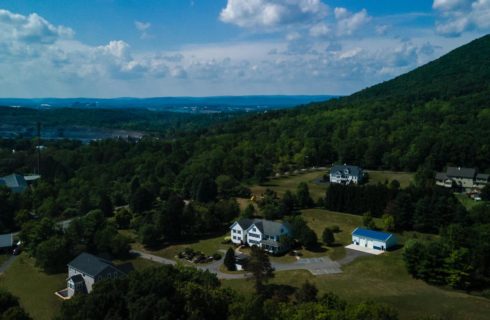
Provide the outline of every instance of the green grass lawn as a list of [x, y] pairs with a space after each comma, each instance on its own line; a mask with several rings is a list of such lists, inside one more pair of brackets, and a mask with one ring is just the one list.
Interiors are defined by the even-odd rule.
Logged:
[[5, 273], [0, 278], [0, 286], [20, 298], [20, 303], [33, 318], [37, 320], [50, 320], [57, 314], [61, 306], [62, 301], [53, 293], [66, 287], [66, 273], [51, 275], [46, 274], [35, 267], [33, 259], [29, 258], [24, 254], [21, 254]]
[[11, 255], [4, 253], [6, 254], [0, 254], [0, 265], [2, 265], [10, 256]]
[[465, 194], [458, 193], [454, 193], [454, 195], [459, 201], [467, 210], [471, 210], [474, 207], [483, 203], [487, 203], [487, 201], [476, 201]]
[[[281, 197], [287, 189], [294, 193], [299, 183], [306, 182], [309, 188], [311, 197], [316, 201], [319, 198], [325, 196], [326, 189], [326, 185], [320, 185], [314, 182], [316, 179], [321, 178], [328, 173], [328, 169], [324, 171], [317, 171], [301, 173], [272, 179], [261, 185], [255, 185], [250, 187], [253, 194], [258, 196], [264, 193], [266, 189], [270, 189], [276, 192]], [[385, 180], [389, 182], [395, 179], [399, 181], [402, 188], [408, 187], [413, 180], [414, 173], [403, 172], [381, 171], [368, 171], [369, 175], [369, 184], [385, 183]]]
[[133, 249], [140, 250], [159, 256], [170, 259], [175, 259], [175, 256], [185, 248], [189, 247], [196, 251], [200, 251], [207, 255], [211, 255], [215, 253], [219, 250], [226, 250], [233, 245], [229, 244], [222, 244], [224, 237], [229, 236], [229, 233], [228, 233], [215, 237], [200, 240], [185, 242], [169, 245], [157, 250], [152, 250], [143, 247], [140, 243], [136, 242], [132, 244]]
[[325, 196], [326, 186], [316, 184], [313, 182], [315, 179], [323, 177], [323, 175], [327, 173], [327, 171], [315, 171], [313, 172], [300, 173], [293, 175], [271, 179], [271, 180], [261, 185], [256, 185], [251, 187], [252, 193], [256, 195], [260, 195], [265, 192], [266, 188], [273, 190], [280, 196], [284, 194], [286, 190], [289, 190], [295, 194], [298, 184], [305, 181], [308, 185], [311, 197], [316, 201], [319, 198]]
[[[329, 255], [332, 259], [337, 260], [345, 256], [345, 246], [351, 243], [351, 232], [357, 227], [362, 226], [362, 216], [336, 212], [323, 209], [309, 209], [307, 210], [302, 210], [302, 215], [309, 227], [313, 229], [317, 235], [319, 242], [321, 242], [323, 230], [327, 227], [335, 225], [340, 228], [340, 232], [334, 234], [335, 238], [335, 245], [331, 247], [321, 246], [327, 251], [323, 252], [313, 252], [305, 250], [301, 251], [304, 257], [324, 256]], [[375, 222], [380, 225], [379, 219], [375, 219]]]
[[405, 188], [409, 186], [412, 181], [413, 181], [414, 175], [413, 173], [403, 172], [381, 171], [367, 171], [369, 175], [369, 184], [375, 184], [380, 183], [384, 184], [386, 181], [390, 182], [395, 179], [400, 182], [401, 188]]
[[[448, 290], [428, 285], [422, 281], [413, 279], [407, 272], [401, 257], [401, 250], [377, 256], [363, 257], [344, 267], [342, 274], [319, 276], [313, 276], [307, 271], [302, 270], [277, 272], [271, 283], [284, 284], [298, 287], [306, 281], [315, 284], [321, 293], [330, 291], [351, 302], [370, 300], [389, 304], [398, 310], [401, 319], [410, 319], [430, 315], [436, 315], [444, 319], [487, 319], [490, 312], [490, 300], [483, 298], [469, 295], [463, 292]], [[239, 280], [222, 280], [223, 285], [245, 293], [253, 293], [253, 282], [241, 279]]]
[[[21, 304], [34, 320], [51, 320], [60, 311], [62, 300], [53, 293], [66, 287], [67, 272], [57, 274], [49, 275], [36, 268], [33, 259], [22, 253], [5, 273], [0, 276], [0, 287], [5, 289], [19, 298]], [[160, 266], [160, 264], [140, 258], [121, 261], [121, 260], [113, 261], [115, 265], [127, 264], [131, 264], [135, 270], [141, 270], [149, 267]]]

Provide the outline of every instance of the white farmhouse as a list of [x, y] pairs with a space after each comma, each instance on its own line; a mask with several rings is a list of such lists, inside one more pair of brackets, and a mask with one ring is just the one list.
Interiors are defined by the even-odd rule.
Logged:
[[330, 176], [330, 183], [345, 184], [358, 184], [362, 182], [363, 178], [363, 169], [357, 166], [347, 165], [335, 165], [331, 168], [329, 178]]
[[272, 253], [280, 253], [289, 249], [280, 243], [281, 236], [286, 236], [290, 234], [290, 226], [286, 223], [275, 222], [263, 219], [242, 219], [232, 224], [230, 228], [231, 230], [231, 238], [233, 243], [238, 244], [245, 244], [250, 246], [254, 245], [260, 247], [266, 251]]
[[378, 250], [385, 251], [397, 244], [397, 240], [394, 234], [376, 231], [360, 228], [356, 228], [352, 233], [352, 243], [357, 246], [374, 250]]

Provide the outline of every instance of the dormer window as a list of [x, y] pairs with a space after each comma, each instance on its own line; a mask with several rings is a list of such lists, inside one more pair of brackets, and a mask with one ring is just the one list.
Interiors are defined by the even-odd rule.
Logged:
[[345, 168], [347, 169], [344, 169], [344, 173], [345, 175], [349, 175], [350, 172], [349, 169]]

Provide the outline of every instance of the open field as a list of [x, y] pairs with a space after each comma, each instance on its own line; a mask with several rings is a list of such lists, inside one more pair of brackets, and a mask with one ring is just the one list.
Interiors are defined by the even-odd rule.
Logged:
[[20, 303], [31, 316], [37, 320], [50, 320], [56, 315], [60, 308], [62, 301], [54, 295], [55, 291], [62, 289], [66, 287], [66, 273], [52, 275], [48, 275], [38, 269], [34, 265], [34, 259], [28, 258], [25, 254], [21, 254], [5, 273], [4, 275], [0, 276], [0, 286], [20, 298]]
[[262, 185], [256, 185], [251, 187], [252, 193], [256, 195], [259, 195], [265, 192], [266, 189], [270, 189], [276, 192], [280, 197], [288, 190], [295, 193], [297, 187], [299, 183], [303, 182], [307, 182], [310, 192], [310, 194], [314, 200], [325, 196], [326, 189], [326, 185], [318, 185], [313, 182], [315, 179], [323, 177], [328, 171], [313, 171], [315, 172], [300, 173], [292, 175], [272, 179]]
[[[63, 273], [51, 275], [46, 274], [34, 266], [34, 260], [26, 255], [22, 253], [10, 267], [5, 274], [0, 276], [0, 287], [5, 289], [19, 298], [21, 304], [34, 320], [51, 320], [60, 311], [62, 300], [53, 294], [54, 292], [66, 287], [66, 281], [67, 273]], [[160, 265], [157, 263], [139, 258], [121, 261], [117, 260], [113, 263], [117, 265], [131, 264], [133, 269], [137, 270]]]
[[375, 184], [380, 183], [384, 184], [386, 181], [390, 182], [396, 179], [400, 184], [400, 188], [404, 188], [408, 187], [413, 180], [414, 176], [414, 173], [404, 172], [382, 171], [366, 171], [369, 175], [369, 180], [368, 184]]
[[[253, 194], [258, 195], [264, 193], [266, 189], [270, 189], [276, 192], [281, 197], [287, 189], [294, 193], [299, 183], [306, 182], [309, 188], [311, 197], [316, 201], [319, 198], [325, 196], [326, 188], [326, 184], [318, 184], [314, 181], [321, 178], [328, 173], [328, 169], [322, 171], [317, 171], [294, 174], [277, 178], [274, 178], [261, 185], [255, 185], [250, 187]], [[389, 182], [396, 179], [400, 182], [401, 189], [402, 188], [408, 187], [413, 180], [414, 173], [404, 172], [380, 171], [368, 171], [369, 175], [369, 184], [373, 184]]]
[[[322, 246], [327, 251], [323, 253], [310, 252], [305, 250], [301, 250], [305, 257], [320, 256], [328, 255], [334, 260], [341, 259], [345, 254], [345, 250], [344, 246], [351, 243], [351, 232], [357, 227], [362, 226], [362, 216], [329, 211], [324, 209], [309, 209], [307, 210], [302, 210], [302, 215], [309, 227], [313, 229], [317, 235], [319, 242], [321, 242], [323, 230], [327, 227], [330, 227], [335, 225], [340, 228], [340, 232], [334, 234], [336, 243], [331, 247]], [[379, 219], [374, 218], [375, 222], [380, 225]]]
[[[271, 283], [280, 284], [285, 284], [298, 287], [306, 281], [313, 283], [318, 287], [320, 294], [330, 291], [351, 302], [369, 300], [386, 303], [396, 308], [399, 312], [401, 319], [413, 319], [429, 315], [436, 315], [448, 320], [457, 319], [480, 320], [487, 319], [490, 312], [490, 300], [483, 298], [469, 295], [465, 293], [452, 290], [448, 290], [428, 285], [422, 281], [414, 279], [406, 272], [400, 250], [377, 256], [363, 257], [344, 267], [342, 274], [319, 276], [313, 276], [307, 271], [302, 270], [277, 272]], [[241, 279], [239, 280], [222, 280], [223, 286], [232, 288], [245, 293], [253, 293], [253, 282]]]
[[233, 245], [229, 244], [222, 244], [224, 237], [229, 236], [229, 233], [205, 239], [185, 242], [169, 245], [157, 250], [150, 250], [146, 248], [138, 242], [132, 244], [133, 249], [138, 250], [169, 259], [174, 259], [177, 254], [182, 251], [187, 247], [191, 248], [196, 251], [200, 251], [207, 255], [211, 255], [215, 253], [219, 250], [226, 250]]

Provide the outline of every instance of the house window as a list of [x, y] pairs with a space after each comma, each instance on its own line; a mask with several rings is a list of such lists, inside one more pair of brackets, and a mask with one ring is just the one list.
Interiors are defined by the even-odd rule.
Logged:
[[260, 238], [260, 235], [259, 234], [249, 233], [249, 237]]
[[237, 233], [240, 234], [241, 234], [241, 230], [237, 230]]

